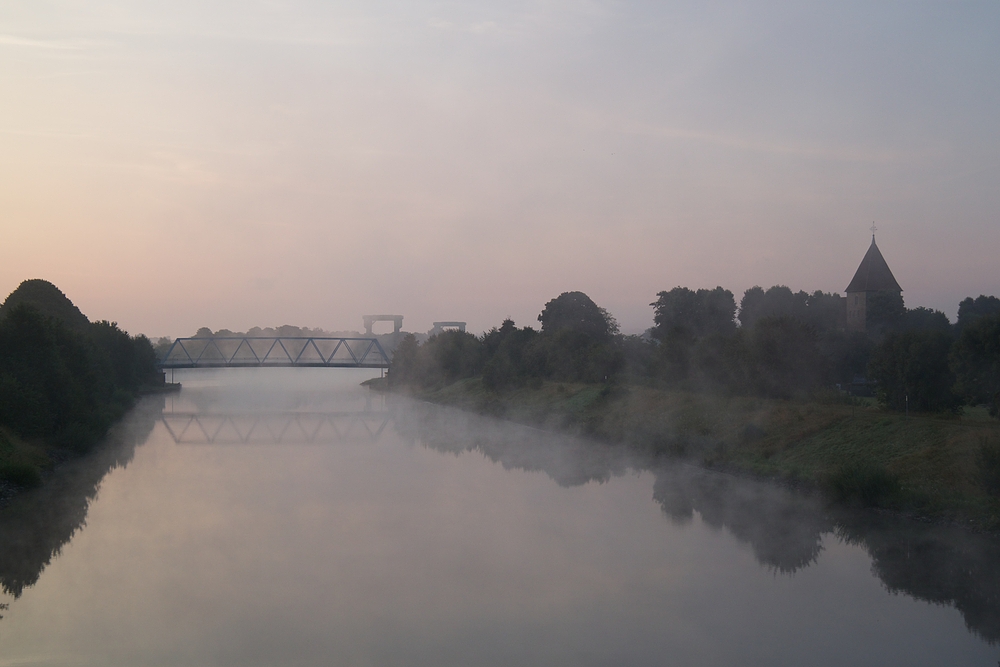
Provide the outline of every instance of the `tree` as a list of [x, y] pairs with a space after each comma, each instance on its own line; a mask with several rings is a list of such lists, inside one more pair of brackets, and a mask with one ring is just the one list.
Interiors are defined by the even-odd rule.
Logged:
[[877, 383], [877, 394], [880, 402], [890, 409], [900, 411], [907, 409], [920, 412], [956, 411], [962, 403], [961, 398], [954, 393], [955, 377], [949, 366], [949, 353], [953, 341], [948, 334], [932, 331], [891, 332], [873, 351], [869, 367], [869, 377]]
[[533, 343], [527, 351], [536, 367], [543, 368], [542, 375], [557, 381], [598, 383], [612, 380], [620, 372], [624, 365], [624, 357], [618, 343], [612, 339], [606, 340], [598, 340], [584, 333], [567, 329], [562, 329], [553, 334], [542, 333]]
[[612, 379], [624, 366], [624, 358], [617, 339], [618, 325], [608, 311], [598, 306], [583, 292], [566, 292], [547, 302], [538, 319], [541, 323], [541, 334], [523, 350], [526, 356], [523, 367], [529, 374], [562, 381], [581, 382], [602, 382]]
[[[115, 419], [121, 415], [144, 386], [156, 383], [163, 377], [156, 368], [152, 346], [144, 336], [132, 337], [109, 322], [89, 323], [82, 327], [71, 319], [68, 325], [57, 316], [48, 316], [34, 307], [30, 300], [23, 300], [6, 310], [0, 321], [0, 423], [23, 437], [40, 437], [55, 445], [85, 449], [97, 441]], [[69, 307], [63, 304], [63, 312], [78, 312], [67, 299]]]
[[868, 331], [876, 335], [899, 329], [906, 314], [906, 309], [901, 294], [893, 291], [868, 292], [866, 303], [866, 327]]
[[538, 318], [543, 334], [554, 334], [561, 331], [570, 331], [586, 335], [598, 341], [607, 341], [614, 333], [617, 325], [604, 308], [600, 308], [584, 293], [576, 291], [563, 293], [546, 303]]
[[740, 302], [740, 326], [749, 327], [765, 317], [791, 317], [814, 328], [817, 332], [834, 330], [843, 326], [842, 322], [844, 307], [843, 300], [838, 294], [829, 294], [818, 290], [809, 295], [802, 291], [794, 292], [783, 285], [776, 285], [765, 290], [757, 285], [743, 293], [743, 298]]
[[837, 294], [827, 293], [817, 290], [806, 298], [806, 314], [804, 321], [815, 328], [818, 333], [843, 329], [846, 323], [846, 312], [844, 298]]
[[107, 366], [105, 373], [118, 388], [134, 393], [142, 387], [156, 383], [158, 371], [156, 367], [156, 355], [151, 343], [145, 336], [130, 337], [128, 333], [120, 329], [115, 322], [101, 321], [91, 323], [89, 333], [97, 348], [99, 361]]
[[471, 377], [480, 373], [482, 369], [482, 341], [471, 333], [448, 330], [432, 337], [420, 346], [412, 334], [407, 334], [396, 348], [389, 369], [390, 385], [413, 385], [423, 387], [435, 387], [449, 384], [461, 379]]
[[830, 380], [832, 383], [849, 384], [866, 376], [872, 350], [874, 346], [873, 340], [864, 332], [849, 332], [836, 330], [823, 332], [818, 341], [818, 348], [828, 362], [831, 374]]
[[937, 331], [949, 334], [952, 332], [952, 327], [950, 322], [947, 317], [943, 312], [923, 307], [918, 307], [914, 309], [907, 309], [904, 313], [900, 327], [903, 330], [908, 330]]
[[540, 377], [544, 371], [544, 364], [532, 358], [530, 351], [538, 333], [529, 326], [519, 330], [509, 317], [502, 323], [500, 328], [494, 328], [482, 336], [485, 363], [482, 371], [483, 383], [487, 388], [498, 391], [522, 385], [529, 377]]
[[786, 398], [807, 393], [822, 385], [828, 374], [828, 361], [821, 355], [817, 345], [817, 336], [814, 328], [790, 317], [768, 317], [757, 322], [744, 336], [746, 374], [748, 383], [753, 393], [766, 396]]
[[655, 375], [657, 368], [658, 347], [657, 342], [643, 336], [629, 335], [621, 337], [621, 345], [624, 361], [624, 373], [631, 378], [643, 378]]
[[956, 390], [973, 404], [986, 403], [992, 416], [1000, 418], [1000, 312], [992, 315], [981, 316], [965, 326], [951, 351], [951, 367], [957, 378]]
[[838, 329], [843, 326], [844, 308], [843, 300], [839, 295], [823, 292], [818, 290], [811, 294], [801, 291], [794, 293], [787, 286], [780, 285], [764, 290], [758, 286], [752, 287], [745, 292], [740, 304], [739, 319], [742, 327], [750, 327], [756, 322], [767, 317], [789, 317], [811, 326], [818, 332]]
[[388, 381], [390, 385], [404, 385], [416, 380], [419, 349], [419, 344], [412, 333], [407, 333], [394, 351], [388, 371]]
[[768, 317], [792, 317], [801, 319], [805, 312], [808, 295], [804, 292], [793, 293], [787, 286], [777, 285], [765, 291], [759, 285], [746, 290], [740, 304], [739, 319], [742, 327], [750, 327], [759, 320]]
[[479, 374], [482, 368], [482, 343], [477, 337], [470, 333], [461, 331], [448, 330], [431, 337], [423, 347], [425, 353], [428, 353], [441, 373], [444, 382], [449, 383]]
[[89, 320], [69, 298], [53, 284], [47, 281], [39, 279], [25, 280], [9, 295], [0, 308], [0, 319], [20, 305], [25, 304], [29, 305], [44, 317], [56, 320], [69, 329], [79, 332], [87, 331]]
[[654, 309], [654, 337], [660, 340], [664, 340], [673, 334], [680, 334], [692, 338], [698, 338], [714, 334], [731, 335], [736, 331], [735, 319], [736, 307], [733, 293], [718, 286], [714, 290], [700, 289], [695, 291], [682, 287], [677, 287], [671, 290], [658, 292], [658, 300], [650, 304]]
[[975, 299], [968, 297], [960, 302], [957, 321], [956, 325], [959, 330], [963, 329], [974, 321], [981, 317], [1000, 313], [1000, 299], [994, 296], [989, 296], [981, 295]]

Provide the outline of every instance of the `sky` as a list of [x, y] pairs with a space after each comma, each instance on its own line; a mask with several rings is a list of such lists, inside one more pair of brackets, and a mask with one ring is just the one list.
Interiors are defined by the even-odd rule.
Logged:
[[880, 249], [903, 288], [907, 305], [940, 309], [954, 319], [961, 298], [1000, 292], [1000, 2], [675, 3], [547, 0], [490, 2], [187, 1], [163, 2], [6, 0], [0, 8], [0, 299], [28, 278], [45, 278], [60, 287], [91, 319], [112, 319], [134, 334], [185, 336], [204, 326], [234, 330], [288, 324], [337, 330], [361, 328], [362, 314], [402, 313], [406, 331], [426, 331], [435, 320], [465, 320], [478, 333], [507, 318], [532, 326], [545, 302], [565, 291], [582, 290], [616, 317], [627, 334], [649, 328], [657, 292], [679, 286], [730, 289], [738, 300], [753, 284], [842, 293], [869, 246], [874, 222]]

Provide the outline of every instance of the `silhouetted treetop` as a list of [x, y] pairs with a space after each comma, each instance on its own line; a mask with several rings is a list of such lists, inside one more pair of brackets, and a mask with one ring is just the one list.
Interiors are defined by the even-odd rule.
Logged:
[[976, 298], [969, 297], [960, 302], [959, 306], [957, 322], [957, 327], [961, 329], [980, 317], [1000, 313], [1000, 299], [994, 296], [981, 295]]
[[936, 331], [948, 334], [952, 333], [952, 326], [948, 318], [943, 312], [923, 307], [919, 307], [912, 309], [907, 309], [902, 321], [902, 329], [910, 331], [916, 330], [925, 331]]
[[0, 319], [2, 319], [18, 306], [24, 304], [30, 305], [42, 315], [56, 320], [68, 328], [80, 331], [85, 330], [90, 321], [69, 298], [53, 284], [47, 281], [39, 279], [30, 279], [22, 282], [7, 298], [0, 308]]
[[712, 290], [704, 289], [693, 291], [685, 287], [676, 287], [672, 290], [659, 292], [657, 301], [653, 302], [655, 325], [653, 335], [662, 340], [672, 334], [680, 334], [697, 338], [715, 334], [720, 335], [730, 335], [736, 331], [735, 317], [736, 306], [733, 294], [720, 286]]
[[598, 340], [606, 339], [616, 331], [617, 325], [605, 310], [596, 305], [585, 293], [576, 291], [563, 293], [548, 302], [538, 317], [543, 333], [551, 334], [566, 330], [586, 334]]
[[84, 451], [98, 441], [112, 423], [121, 416], [145, 387], [161, 383], [163, 376], [157, 369], [154, 350], [146, 336], [130, 336], [113, 322], [104, 321], [91, 323], [63, 293], [50, 283], [40, 280], [24, 282], [5, 302], [0, 317], [0, 424], [22, 438], [39, 438], [58, 446]]
[[817, 291], [811, 294], [801, 291], [794, 293], [787, 286], [779, 285], [765, 290], [758, 285], [746, 290], [740, 304], [739, 319], [742, 327], [749, 327], [762, 318], [771, 317], [789, 317], [822, 331], [832, 330], [843, 327], [844, 305], [842, 298], [834, 294]]

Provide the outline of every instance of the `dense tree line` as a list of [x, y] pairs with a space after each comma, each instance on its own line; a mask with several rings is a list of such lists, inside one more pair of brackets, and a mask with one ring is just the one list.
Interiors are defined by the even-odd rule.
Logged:
[[612, 317], [581, 292], [567, 292], [548, 302], [539, 317], [540, 331], [529, 327], [519, 328], [509, 319], [479, 337], [466, 332], [446, 331], [432, 337], [420, 346], [412, 335], [406, 336], [394, 353], [389, 377], [394, 384], [413, 384], [424, 387], [437, 386], [481, 374], [487, 387], [502, 390], [547, 379], [571, 382], [604, 382], [617, 376], [625, 362], [617, 324]]
[[145, 387], [163, 382], [152, 346], [145, 336], [131, 336], [111, 321], [90, 322], [62, 292], [46, 281], [30, 280], [23, 283], [0, 307], [0, 426], [24, 439], [41, 439], [51, 444], [77, 450], [85, 450], [92, 446], [134, 401]]
[[652, 305], [654, 326], [643, 336], [622, 336], [613, 317], [581, 292], [566, 292], [546, 303], [538, 318], [541, 328], [519, 327], [509, 319], [479, 337], [464, 332], [446, 331], [420, 344], [409, 335], [396, 350], [389, 373], [389, 382], [429, 388], [442, 386], [463, 378], [481, 376], [486, 388], [503, 391], [548, 380], [591, 383], [630, 382], [691, 391], [707, 391], [781, 398], [806, 397], [834, 387], [875, 388], [881, 402], [893, 410], [956, 411], [963, 403], [988, 404], [993, 415], [1000, 415], [1000, 298], [982, 296], [961, 302], [956, 326], [942, 312], [920, 307], [907, 310], [899, 293], [869, 294], [866, 332], [846, 332], [844, 300], [836, 294], [796, 292], [782, 285], [765, 290], [756, 286], [746, 291], [738, 307], [733, 293], [722, 288], [692, 290], [681, 286], [658, 294]]

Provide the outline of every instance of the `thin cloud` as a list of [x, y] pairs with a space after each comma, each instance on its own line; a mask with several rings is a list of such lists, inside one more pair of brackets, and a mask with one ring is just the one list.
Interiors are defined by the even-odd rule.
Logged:
[[429, 27], [440, 30], [471, 33], [476, 34], [510, 32], [505, 30], [497, 23], [493, 21], [487, 21], [461, 25], [441, 19], [433, 18], [426, 23]]
[[619, 128], [622, 133], [666, 139], [675, 139], [702, 142], [745, 151], [852, 162], [881, 163], [889, 163], [915, 159], [922, 156], [912, 153], [906, 153], [890, 150], [848, 146], [836, 147], [800, 142], [789, 142], [775, 141], [672, 127], [668, 127], [640, 124], [629, 124]]
[[107, 43], [84, 40], [44, 40], [28, 38], [12, 35], [0, 35], [0, 46], [6, 46], [49, 50], [66, 51], [79, 50], [101, 46], [105, 46]]

